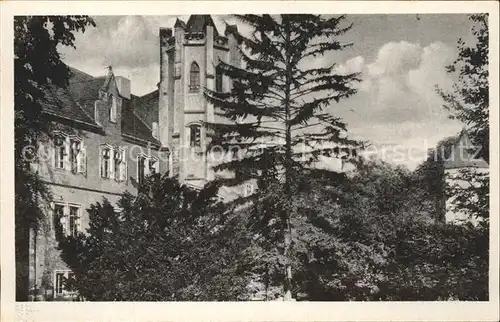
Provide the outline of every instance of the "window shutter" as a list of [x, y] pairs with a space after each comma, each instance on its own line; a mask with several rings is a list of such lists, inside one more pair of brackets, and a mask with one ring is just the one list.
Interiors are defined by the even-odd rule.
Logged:
[[144, 176], [146, 177], [150, 174], [149, 163], [149, 158], [145, 158], [144, 167]]
[[86, 175], [86, 168], [87, 159], [85, 146], [84, 148], [82, 145], [78, 156], [78, 172]]
[[102, 177], [103, 173], [103, 159], [102, 152], [103, 154], [102, 146], [99, 150], [99, 177], [103, 178]]
[[128, 177], [128, 166], [126, 158], [124, 158], [124, 181], [125, 181], [129, 180], [127, 179]]
[[76, 227], [76, 229], [77, 233], [81, 232], [81, 208], [78, 208], [77, 213], [77, 217], [75, 221]]
[[71, 161], [69, 157], [70, 153], [71, 146], [71, 142], [69, 137], [66, 137], [64, 141], [64, 152], [65, 150], [64, 157], [64, 169], [69, 170], [71, 170]]
[[114, 179], [115, 163], [115, 159], [114, 152], [116, 152], [112, 149], [110, 149], [109, 162], [109, 178]]
[[125, 181], [127, 177], [127, 170], [126, 155], [125, 151], [122, 151], [121, 154], [121, 159], [120, 168], [121, 166], [120, 173], [120, 179], [121, 181]]

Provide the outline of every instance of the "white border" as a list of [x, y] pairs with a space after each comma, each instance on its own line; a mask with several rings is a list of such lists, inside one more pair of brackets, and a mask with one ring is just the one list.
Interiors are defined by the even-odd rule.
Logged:
[[1, 250], [1, 305], [2, 321], [32, 320], [63, 321], [118, 320], [122, 321], [191, 320], [228, 320], [307, 321], [344, 321], [405, 320], [418, 321], [429, 320], [444, 321], [489, 320], [494, 321], [499, 319], [498, 296], [499, 283], [498, 244], [498, 198], [491, 198], [492, 209], [490, 247], [491, 262], [490, 267], [490, 302], [355, 302], [291, 303], [283, 302], [203, 303], [188, 302], [174, 303], [126, 303], [14, 303], [14, 258], [13, 173], [13, 123], [5, 120], [13, 120], [13, 15], [39, 14], [140, 15], [179, 15], [199, 13], [215, 14], [240, 13], [305, 13], [364, 13], [368, 14], [405, 13], [469, 13], [488, 12], [490, 16], [490, 72], [491, 168], [491, 196], [498, 196], [498, 139], [499, 135], [498, 122], [498, 32], [499, 26], [498, 17], [499, 3], [494, 1], [443, 1], [439, 2], [419, 1], [322, 1], [235, 1], [229, 2], [201, 1], [194, 3], [171, 1], [162, 2], [158, 1], [99, 2], [95, 1], [56, 2], [1, 2], [1, 87], [1, 153], [1, 225], [2, 229]]

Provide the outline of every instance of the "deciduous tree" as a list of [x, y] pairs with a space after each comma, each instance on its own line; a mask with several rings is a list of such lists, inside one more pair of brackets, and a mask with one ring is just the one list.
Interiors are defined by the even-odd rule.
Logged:
[[251, 279], [243, 268], [247, 260], [243, 252], [251, 243], [250, 235], [245, 233], [237, 219], [226, 211], [215, 195], [218, 187], [210, 185], [199, 192], [180, 184], [166, 175], [162, 177], [155, 175], [140, 187], [137, 196], [125, 193], [118, 203], [120, 210], [116, 210], [106, 201], [92, 205], [88, 211], [90, 221], [88, 230], [75, 237], [66, 237], [59, 231], [58, 237], [62, 251], [62, 257], [74, 273], [75, 278], [66, 282], [88, 301], [180, 301], [247, 300], [252, 293], [247, 289]]
[[62, 87], [66, 86], [69, 73], [68, 67], [62, 62], [58, 49], [58, 45], [74, 47], [74, 32], [84, 32], [86, 27], [95, 25], [92, 19], [86, 16], [15, 16], [14, 21], [14, 96], [15, 125], [14, 129], [15, 150], [15, 238], [16, 260], [16, 299], [22, 301], [28, 299], [28, 258], [29, 236], [30, 230], [36, 232], [43, 213], [40, 204], [50, 198], [50, 193], [38, 176], [31, 171], [28, 159], [32, 159], [34, 154], [37, 150], [37, 141], [40, 134], [49, 130], [50, 123], [43, 118], [42, 109], [42, 101], [44, 97], [44, 88], [50, 84]]

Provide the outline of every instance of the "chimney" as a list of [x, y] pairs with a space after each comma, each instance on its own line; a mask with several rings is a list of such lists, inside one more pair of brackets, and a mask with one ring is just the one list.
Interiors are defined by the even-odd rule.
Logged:
[[130, 100], [131, 96], [131, 84], [130, 80], [122, 76], [115, 76], [115, 79], [117, 86], [119, 94], [123, 97]]

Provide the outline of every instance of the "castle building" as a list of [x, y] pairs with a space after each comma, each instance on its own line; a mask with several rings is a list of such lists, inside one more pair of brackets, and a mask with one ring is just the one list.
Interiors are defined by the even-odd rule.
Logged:
[[[61, 222], [65, 234], [73, 235], [88, 228], [88, 215], [86, 210], [93, 204], [107, 200], [114, 206], [125, 191], [136, 193], [138, 184], [151, 172], [168, 173], [186, 184], [199, 189], [207, 182], [215, 178], [210, 162], [203, 153], [207, 138], [202, 122], [219, 121], [212, 105], [206, 102], [203, 95], [203, 88], [222, 91], [230, 87], [229, 78], [216, 73], [216, 65], [221, 60], [235, 64], [239, 63], [236, 39], [231, 33], [235, 26], [227, 26], [224, 36], [219, 33], [210, 15], [192, 15], [187, 22], [177, 20], [173, 29], [161, 28], [159, 32], [160, 64], [160, 80], [157, 90], [139, 97], [132, 94], [130, 80], [114, 74], [111, 66], [106, 76], [94, 77], [72, 68], [68, 89], [48, 87], [43, 104], [44, 118], [51, 123], [53, 131], [40, 139], [38, 158], [33, 164], [34, 169], [50, 188], [53, 201], [44, 207], [46, 217], [39, 232], [31, 232], [28, 263], [29, 286], [32, 299], [43, 300], [72, 300], [76, 295], [67, 291], [63, 281], [72, 274], [60, 257], [55, 238], [55, 221]], [[221, 199], [231, 199], [243, 193], [250, 193], [248, 186], [231, 189], [220, 189]]]
[[[202, 122], [224, 122], [217, 114], [213, 105], [204, 100], [204, 88], [216, 91], [228, 91], [231, 85], [229, 78], [217, 72], [216, 66], [221, 60], [239, 67], [241, 62], [235, 37], [232, 32], [237, 26], [227, 26], [224, 36], [219, 33], [210, 15], [192, 15], [186, 23], [178, 19], [175, 23], [173, 30], [169, 28], [161, 28], [159, 33], [160, 43], [160, 81], [158, 86], [159, 140], [163, 146], [168, 146], [172, 152], [170, 173], [178, 177], [181, 182], [194, 187], [201, 187], [207, 182], [216, 178], [212, 168], [215, 158], [213, 154], [203, 152], [207, 144], [207, 135]], [[222, 197], [230, 199], [235, 197], [235, 192], [241, 193], [240, 188], [235, 189], [224, 189], [220, 191]]]

